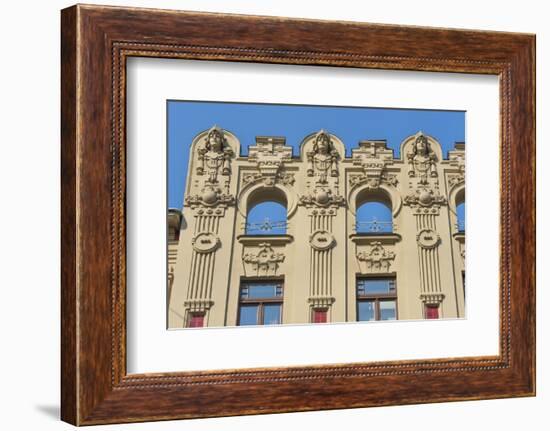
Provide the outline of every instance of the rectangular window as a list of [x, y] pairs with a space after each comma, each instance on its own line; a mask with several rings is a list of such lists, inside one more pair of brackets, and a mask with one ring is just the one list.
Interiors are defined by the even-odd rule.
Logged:
[[191, 328], [203, 327], [204, 325], [204, 317], [205, 317], [204, 313], [191, 313], [189, 317], [188, 323], [188, 327]]
[[238, 326], [255, 325], [273, 325], [282, 323], [283, 282], [275, 281], [255, 281], [253, 282], [242, 282], [240, 292], [240, 301], [238, 321]]
[[395, 278], [357, 278], [357, 321], [364, 321], [387, 320], [397, 320], [397, 302], [396, 283]]
[[313, 323], [327, 323], [328, 319], [328, 310], [326, 309], [314, 309], [313, 312]]
[[425, 310], [425, 318], [428, 319], [439, 319], [439, 306], [437, 305], [426, 305]]

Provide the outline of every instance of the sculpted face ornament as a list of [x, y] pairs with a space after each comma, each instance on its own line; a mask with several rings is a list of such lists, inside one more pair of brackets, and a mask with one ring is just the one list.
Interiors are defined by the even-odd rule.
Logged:
[[218, 153], [221, 153], [223, 148], [223, 141], [224, 139], [221, 132], [220, 128], [214, 128], [208, 133], [206, 148], [210, 151]]
[[321, 133], [316, 137], [316, 142], [314, 146], [314, 151], [319, 154], [325, 155], [329, 153], [330, 147], [330, 139], [327, 134], [323, 133]]
[[421, 136], [418, 136], [415, 142], [416, 148], [416, 152], [417, 154], [425, 157], [428, 156], [429, 150], [427, 138], [423, 135], [419, 135]]

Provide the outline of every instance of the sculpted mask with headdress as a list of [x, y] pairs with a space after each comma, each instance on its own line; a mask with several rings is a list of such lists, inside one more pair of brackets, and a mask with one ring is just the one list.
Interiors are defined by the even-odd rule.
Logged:
[[408, 164], [409, 165], [408, 172], [409, 176], [414, 176], [415, 172], [419, 172], [424, 177], [429, 172], [432, 177], [437, 176], [436, 166], [435, 165], [436, 157], [435, 153], [431, 150], [429, 142], [426, 136], [420, 132], [416, 137], [411, 151], [407, 154]]
[[337, 164], [338, 154], [334, 148], [330, 138], [330, 135], [323, 130], [322, 130], [316, 135], [313, 146], [313, 150], [307, 153], [308, 166], [307, 173], [309, 177], [317, 174], [320, 183], [326, 183], [328, 175], [337, 176], [338, 174]]
[[209, 131], [206, 137], [204, 146], [198, 150], [199, 156], [199, 165], [197, 169], [197, 175], [203, 175], [206, 171], [209, 183], [218, 183], [218, 174], [225, 175], [230, 175], [230, 160], [233, 153], [227, 142], [222, 129], [217, 126], [213, 126]]

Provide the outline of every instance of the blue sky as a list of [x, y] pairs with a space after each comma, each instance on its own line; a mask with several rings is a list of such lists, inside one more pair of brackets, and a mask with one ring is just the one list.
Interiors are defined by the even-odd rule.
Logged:
[[189, 149], [193, 138], [199, 133], [215, 124], [234, 133], [240, 141], [242, 156], [247, 154], [249, 145], [255, 145], [255, 136], [284, 136], [288, 145], [293, 147], [293, 154], [297, 156], [299, 145], [303, 138], [313, 132], [324, 129], [340, 138], [346, 146], [347, 157], [351, 154], [351, 149], [357, 146], [358, 141], [368, 139], [386, 139], [388, 147], [394, 149], [394, 157], [399, 157], [399, 146], [404, 138], [421, 130], [425, 133], [434, 137], [442, 144], [444, 157], [457, 141], [465, 141], [465, 111], [447, 111], [327, 106], [259, 104], [187, 101], [167, 101], [168, 126], [168, 207], [182, 209], [187, 171]]

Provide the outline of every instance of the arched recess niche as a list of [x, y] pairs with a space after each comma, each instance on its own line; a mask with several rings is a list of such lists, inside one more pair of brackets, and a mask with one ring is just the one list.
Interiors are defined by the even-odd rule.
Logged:
[[397, 190], [392, 187], [382, 183], [377, 188], [373, 188], [365, 184], [359, 184], [352, 188], [348, 197], [348, 202], [349, 210], [355, 218], [357, 214], [357, 208], [364, 203], [368, 201], [372, 201], [385, 203], [391, 210], [393, 219], [397, 216], [402, 206], [402, 199]]
[[297, 197], [281, 184], [275, 184], [271, 186], [266, 186], [261, 179], [256, 182], [245, 187], [241, 192], [237, 200], [237, 207], [240, 215], [246, 219], [248, 214], [249, 209], [261, 202], [266, 201], [273, 201], [284, 205], [287, 209], [287, 220], [289, 220], [296, 210], [297, 206]]

